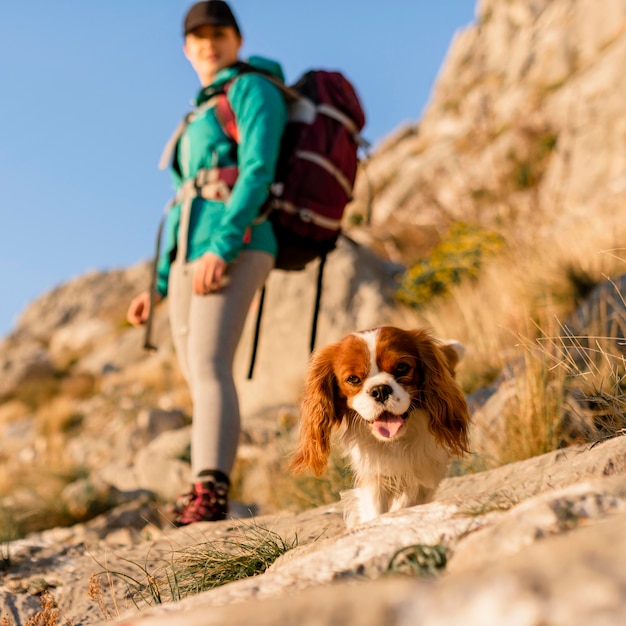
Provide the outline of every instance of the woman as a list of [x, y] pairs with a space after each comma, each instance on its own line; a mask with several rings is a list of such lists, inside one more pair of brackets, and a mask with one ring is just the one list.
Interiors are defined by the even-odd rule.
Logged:
[[[277, 244], [269, 221], [254, 223], [272, 182], [287, 113], [282, 93], [269, 79], [254, 72], [242, 73], [238, 61], [243, 38], [230, 6], [220, 0], [210, 0], [192, 5], [184, 20], [184, 52], [202, 84], [193, 115], [188, 119], [173, 150], [172, 168], [179, 199], [167, 215], [164, 252], [159, 258], [155, 303], [169, 295], [170, 321], [177, 358], [191, 391], [193, 410], [191, 445], [193, 487], [178, 506], [175, 523], [182, 526], [196, 521], [224, 519], [228, 511], [227, 494], [240, 433], [240, 415], [232, 371], [234, 355], [251, 301], [273, 267]], [[214, 93], [228, 83], [227, 97], [236, 119], [240, 141], [236, 145], [225, 133], [216, 116]], [[129, 305], [128, 320], [135, 325], [146, 322], [150, 308], [150, 293], [142, 293]], [[282, 80], [283, 74], [279, 64], [255, 56], [248, 62]], [[206, 183], [201, 193], [197, 191], [197, 181]]]

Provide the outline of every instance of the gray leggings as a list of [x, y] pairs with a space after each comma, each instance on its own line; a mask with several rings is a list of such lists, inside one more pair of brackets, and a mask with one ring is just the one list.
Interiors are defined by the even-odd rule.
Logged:
[[274, 260], [271, 254], [258, 251], [243, 251], [228, 267], [224, 285], [219, 292], [203, 295], [193, 293], [192, 280], [195, 264], [174, 262], [171, 268], [169, 283], [169, 300], [170, 322], [174, 345], [179, 363], [190, 389], [193, 403], [193, 415], [191, 441], [192, 479], [196, 480], [200, 471], [217, 469], [230, 476], [236, 455], [240, 431], [239, 405], [232, 372], [234, 356], [245, 322], [248, 310], [256, 292], [263, 284], [273, 266]]

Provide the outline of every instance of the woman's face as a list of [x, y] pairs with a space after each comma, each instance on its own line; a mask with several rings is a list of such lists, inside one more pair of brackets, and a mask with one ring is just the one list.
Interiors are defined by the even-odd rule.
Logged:
[[196, 72], [203, 86], [209, 85], [220, 70], [238, 61], [238, 55], [242, 42], [241, 37], [233, 27], [228, 27], [204, 25], [186, 35], [183, 50], [187, 58]]

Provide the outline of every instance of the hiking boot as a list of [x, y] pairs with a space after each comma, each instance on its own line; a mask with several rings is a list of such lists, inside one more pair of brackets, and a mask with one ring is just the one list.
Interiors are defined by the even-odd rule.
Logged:
[[228, 498], [229, 480], [226, 475], [218, 471], [201, 472], [199, 480], [192, 485], [192, 490], [188, 493], [183, 495], [177, 502], [175, 506], [176, 516], [172, 524], [178, 527], [201, 521], [218, 521], [226, 519], [228, 511]]

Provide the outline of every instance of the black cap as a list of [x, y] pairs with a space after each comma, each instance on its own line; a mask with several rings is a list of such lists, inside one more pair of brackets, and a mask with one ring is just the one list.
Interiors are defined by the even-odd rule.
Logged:
[[228, 4], [221, 0], [209, 0], [195, 3], [188, 11], [184, 20], [184, 35], [199, 27], [204, 25], [223, 26], [233, 27], [238, 34], [241, 34], [238, 24]]

